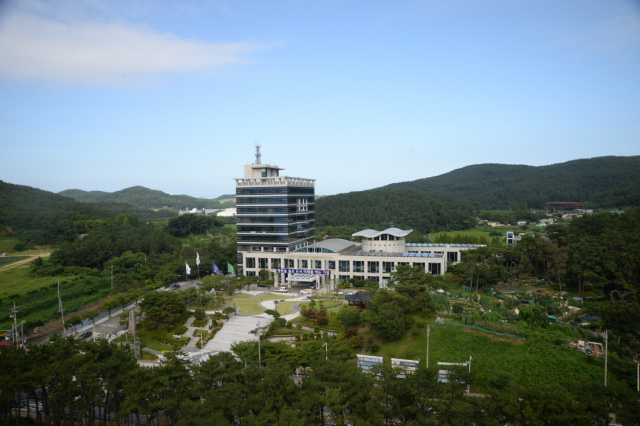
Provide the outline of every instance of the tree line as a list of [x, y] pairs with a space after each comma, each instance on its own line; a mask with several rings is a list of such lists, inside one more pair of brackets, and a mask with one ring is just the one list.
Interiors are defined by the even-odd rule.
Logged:
[[[448, 383], [438, 382], [436, 369], [420, 366], [413, 374], [401, 375], [387, 363], [369, 373], [361, 371], [355, 364], [343, 361], [337, 352], [325, 361], [325, 351], [320, 342], [304, 354], [304, 364], [298, 359], [277, 358], [273, 352], [261, 365], [242, 359], [242, 355], [224, 352], [213, 355], [197, 365], [188, 365], [177, 352], [166, 353], [166, 363], [153, 368], [139, 367], [130, 350], [115, 346], [102, 339], [93, 342], [53, 336], [50, 343], [35, 346], [29, 352], [13, 347], [0, 347], [3, 371], [11, 371], [0, 383], [0, 411], [7, 425], [15, 423], [20, 400], [34, 415], [36, 423], [59, 425], [76, 423], [103, 424], [107, 423], [186, 426], [197, 425], [364, 425], [493, 425], [500, 424], [523, 425], [607, 425], [612, 412], [621, 424], [638, 424], [640, 408], [636, 393], [622, 387], [577, 383], [570, 386], [542, 385], [518, 386], [509, 376], [497, 375], [486, 387], [483, 397], [470, 397], [465, 394], [466, 384], [473, 382], [473, 376], [463, 371], [451, 375]], [[295, 367], [304, 367], [307, 374], [294, 381], [291, 377]]]

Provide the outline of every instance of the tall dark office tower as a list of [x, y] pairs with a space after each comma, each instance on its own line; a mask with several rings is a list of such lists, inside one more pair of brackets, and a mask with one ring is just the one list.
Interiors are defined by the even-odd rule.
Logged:
[[248, 252], [289, 252], [313, 243], [315, 226], [314, 192], [315, 180], [284, 176], [280, 176], [280, 170], [285, 170], [273, 165], [261, 164], [260, 145], [256, 149], [256, 164], [244, 165], [244, 178], [236, 178], [236, 206], [238, 265], [243, 265], [242, 254]]

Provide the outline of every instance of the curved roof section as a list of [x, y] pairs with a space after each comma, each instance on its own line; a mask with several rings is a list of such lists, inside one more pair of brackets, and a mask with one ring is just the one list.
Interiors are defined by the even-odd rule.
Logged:
[[[326, 240], [320, 241], [308, 246], [295, 250], [295, 252], [309, 252], [332, 253], [339, 253], [353, 247], [356, 243], [342, 239], [328, 239]], [[308, 250], [310, 249], [319, 249], [317, 250]]]
[[388, 234], [392, 235], [396, 237], [405, 237], [410, 234], [413, 230], [402, 230], [398, 228], [388, 228], [382, 231], [378, 231], [370, 229], [365, 230], [352, 234], [353, 237], [360, 236], [369, 238], [373, 238], [380, 235], [384, 234]]

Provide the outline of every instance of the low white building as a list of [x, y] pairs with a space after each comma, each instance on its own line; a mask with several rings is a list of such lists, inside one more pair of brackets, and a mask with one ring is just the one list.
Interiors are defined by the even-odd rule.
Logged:
[[405, 237], [413, 231], [389, 228], [382, 231], [377, 231], [369, 229], [354, 233], [352, 237], [362, 237], [362, 244], [342, 239], [329, 239], [317, 242], [290, 252], [257, 251], [243, 252], [241, 272], [248, 276], [257, 276], [260, 270], [266, 270], [272, 273], [277, 285], [290, 287], [296, 284], [313, 285], [317, 288], [332, 280], [345, 282], [352, 278], [380, 283], [384, 288], [398, 265], [420, 266], [427, 273], [442, 275], [447, 271], [447, 264], [460, 262], [460, 251], [480, 247], [472, 244], [428, 244], [406, 243]]

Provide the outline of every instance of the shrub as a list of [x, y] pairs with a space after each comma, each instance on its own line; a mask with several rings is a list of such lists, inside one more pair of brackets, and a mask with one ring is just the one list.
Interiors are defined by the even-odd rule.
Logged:
[[299, 341], [301, 340], [301, 336], [300, 334], [296, 334], [295, 339], [297, 340], [295, 341]]
[[417, 322], [416, 320], [416, 327], [422, 329], [426, 327], [426, 322], [422, 320], [418, 320]]
[[194, 316], [196, 320], [200, 320], [204, 319], [206, 315], [204, 310], [202, 309], [196, 309], [194, 312]]
[[454, 313], [458, 314], [462, 314], [464, 310], [464, 309], [463, 305], [459, 304], [454, 304], [452, 307]]
[[315, 326], [317, 327], [314, 327], [314, 332], [317, 332], [315, 333], [319, 332], [319, 327]]
[[421, 330], [417, 328], [413, 328], [411, 331], [412, 335], [415, 336], [419, 336], [417, 335], [421, 334]]
[[292, 328], [293, 324], [291, 321], [289, 321], [286, 324], [286, 328], [287, 326], [290, 330]]
[[371, 350], [370, 348], [371, 353], [376, 353], [380, 350], [380, 346], [379, 345], [374, 343], [374, 344], [371, 345]]
[[303, 338], [303, 340], [307, 341], [309, 340], [309, 336], [308, 334], [304, 334], [302, 338]]
[[407, 316], [404, 320], [406, 329], [410, 329], [414, 324], [415, 323], [415, 319], [413, 317]]

